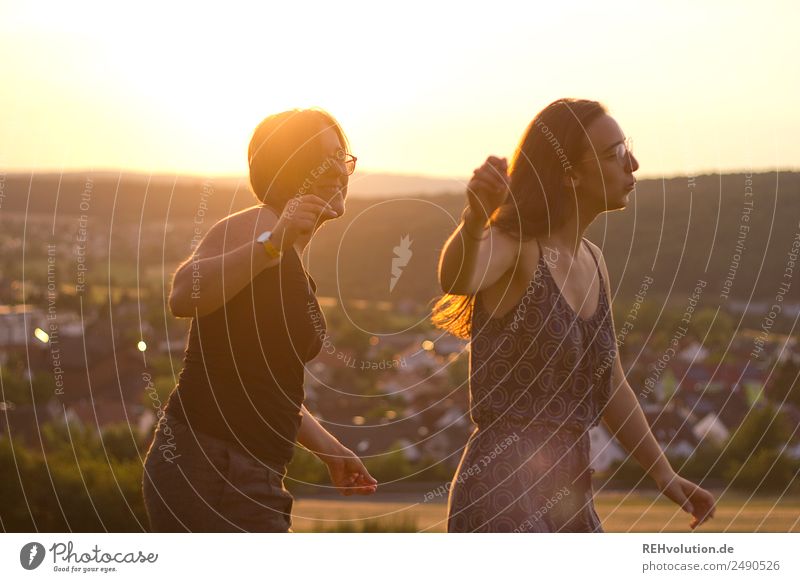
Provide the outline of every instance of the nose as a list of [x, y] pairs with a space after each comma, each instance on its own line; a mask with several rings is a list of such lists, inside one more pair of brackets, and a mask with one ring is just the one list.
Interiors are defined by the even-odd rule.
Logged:
[[628, 157], [628, 164], [627, 164], [630, 169], [631, 172], [635, 172], [639, 169], [639, 165], [638, 161], [632, 152], [629, 152]]
[[347, 186], [349, 179], [346, 169], [342, 163], [337, 162], [329, 165], [325, 172], [319, 176], [322, 184], [342, 188]]
[[332, 162], [328, 169], [328, 175], [335, 179], [340, 180], [347, 177], [347, 169], [344, 161], [332, 159], [333, 164]]

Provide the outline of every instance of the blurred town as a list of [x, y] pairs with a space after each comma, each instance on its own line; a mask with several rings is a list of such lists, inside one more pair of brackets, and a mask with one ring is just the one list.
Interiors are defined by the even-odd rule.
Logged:
[[[7, 471], [30, 470], [30, 478], [44, 488], [38, 495], [43, 506], [53, 506], [52, 479], [62, 478], [78, 489], [112, 484], [141, 518], [139, 495], [141, 463], [155, 424], [180, 373], [190, 320], [173, 318], [166, 305], [173, 269], [189, 255], [194, 221], [116, 224], [112, 240], [107, 225], [78, 219], [1, 214], [0, 343], [0, 462]], [[720, 298], [709, 291], [695, 301], [692, 285], [665, 296], [647, 291], [647, 276], [635, 277], [634, 292], [615, 298], [614, 309], [618, 344], [628, 381], [636, 393], [656, 437], [680, 473], [713, 486], [780, 494], [795, 490], [800, 462], [800, 352], [795, 325], [800, 308], [796, 291], [781, 297], [779, 313], [766, 299]], [[372, 473], [391, 490], [448, 482], [452, 477], [472, 427], [468, 406], [468, 343], [435, 330], [429, 322], [434, 276], [422, 283], [413, 271], [390, 287], [394, 245], [418, 245], [413, 235], [405, 244], [399, 235], [376, 266], [365, 267], [383, 289], [381, 296], [333, 295], [336, 273], [325, 270], [336, 245], [310, 249], [310, 270], [319, 282], [327, 326], [326, 346], [306, 370], [306, 395], [308, 408], [347, 446], [364, 458]], [[605, 488], [652, 486], [602, 424], [592, 431], [592, 464]], [[326, 494], [317, 486], [327, 482], [324, 466], [308, 453], [298, 449], [286, 485], [299, 495]], [[435, 273], [436, 245], [413, 256], [415, 270]], [[25, 498], [22, 479], [4, 484], [10, 498]], [[51, 508], [54, 529], [68, 517]], [[441, 227], [439, 248], [448, 232]], [[416, 290], [403, 295], [403, 284]], [[74, 510], [86, 513], [85, 503]]]

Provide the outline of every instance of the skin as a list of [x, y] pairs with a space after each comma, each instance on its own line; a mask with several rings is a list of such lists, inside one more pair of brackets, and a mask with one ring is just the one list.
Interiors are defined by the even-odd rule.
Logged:
[[[520, 243], [494, 227], [487, 228], [488, 218], [508, 195], [507, 161], [503, 158], [489, 157], [483, 165], [476, 169], [467, 189], [469, 208], [462, 222], [448, 240], [442, 252], [439, 268], [440, 283], [445, 294], [481, 294], [481, 298], [489, 312], [501, 317], [515, 307], [521, 299], [540, 259], [536, 239]], [[640, 166], [631, 153], [622, 166], [616, 158], [604, 156], [625, 137], [617, 122], [611, 116], [603, 115], [586, 128], [584, 162], [576, 163], [564, 180], [572, 205], [571, 217], [564, 225], [539, 239], [548, 267], [565, 300], [579, 316], [588, 319], [595, 313], [599, 302], [600, 282], [593, 258], [581, 242], [587, 228], [599, 214], [625, 208], [635, 183], [634, 173]], [[602, 418], [607, 429], [631, 454], [655, 482], [662, 493], [692, 515], [690, 527], [695, 528], [714, 516], [715, 500], [711, 493], [678, 475], [672, 468], [652, 433], [634, 392], [625, 377], [618, 352], [612, 368], [611, 396]], [[606, 297], [612, 297], [606, 263], [598, 246], [589, 242], [604, 274]]]
[[[194, 254], [176, 270], [169, 299], [170, 310], [176, 317], [193, 317], [213, 312], [247, 286], [258, 273], [279, 263], [281, 259], [270, 259], [255, 238], [267, 229], [273, 232], [272, 239], [284, 253], [293, 247], [301, 257], [305, 247], [322, 224], [344, 214], [348, 180], [343, 162], [336, 161], [319, 176], [305, 194], [292, 200], [279, 215], [267, 205], [257, 205], [224, 218], [214, 225], [199, 244]], [[376, 492], [377, 481], [370, 476], [360, 459], [320, 425], [306, 407], [301, 406], [302, 417], [297, 440], [326, 464], [333, 484], [343, 495], [367, 495]], [[336, 153], [344, 148], [335, 130], [328, 126], [317, 136], [323, 153], [320, 164], [327, 158], [336, 159]], [[192, 299], [192, 292], [198, 284], [200, 289]], [[197, 272], [201, 274], [198, 283]]]

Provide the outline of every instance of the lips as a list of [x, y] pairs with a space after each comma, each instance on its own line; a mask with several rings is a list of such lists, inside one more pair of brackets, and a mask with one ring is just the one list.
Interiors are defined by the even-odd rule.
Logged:
[[317, 185], [312, 192], [312, 193], [326, 202], [337, 212], [340, 217], [344, 211], [344, 195], [346, 187], [339, 185], [334, 185], [321, 187]]

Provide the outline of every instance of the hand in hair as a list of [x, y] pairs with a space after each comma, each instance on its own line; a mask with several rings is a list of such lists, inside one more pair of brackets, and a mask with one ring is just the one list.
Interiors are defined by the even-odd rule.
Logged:
[[506, 158], [498, 158], [494, 156], [490, 156], [483, 165], [476, 169], [467, 187], [467, 195], [471, 215], [484, 226], [494, 212], [505, 200], [508, 194], [509, 186], [508, 166]]

